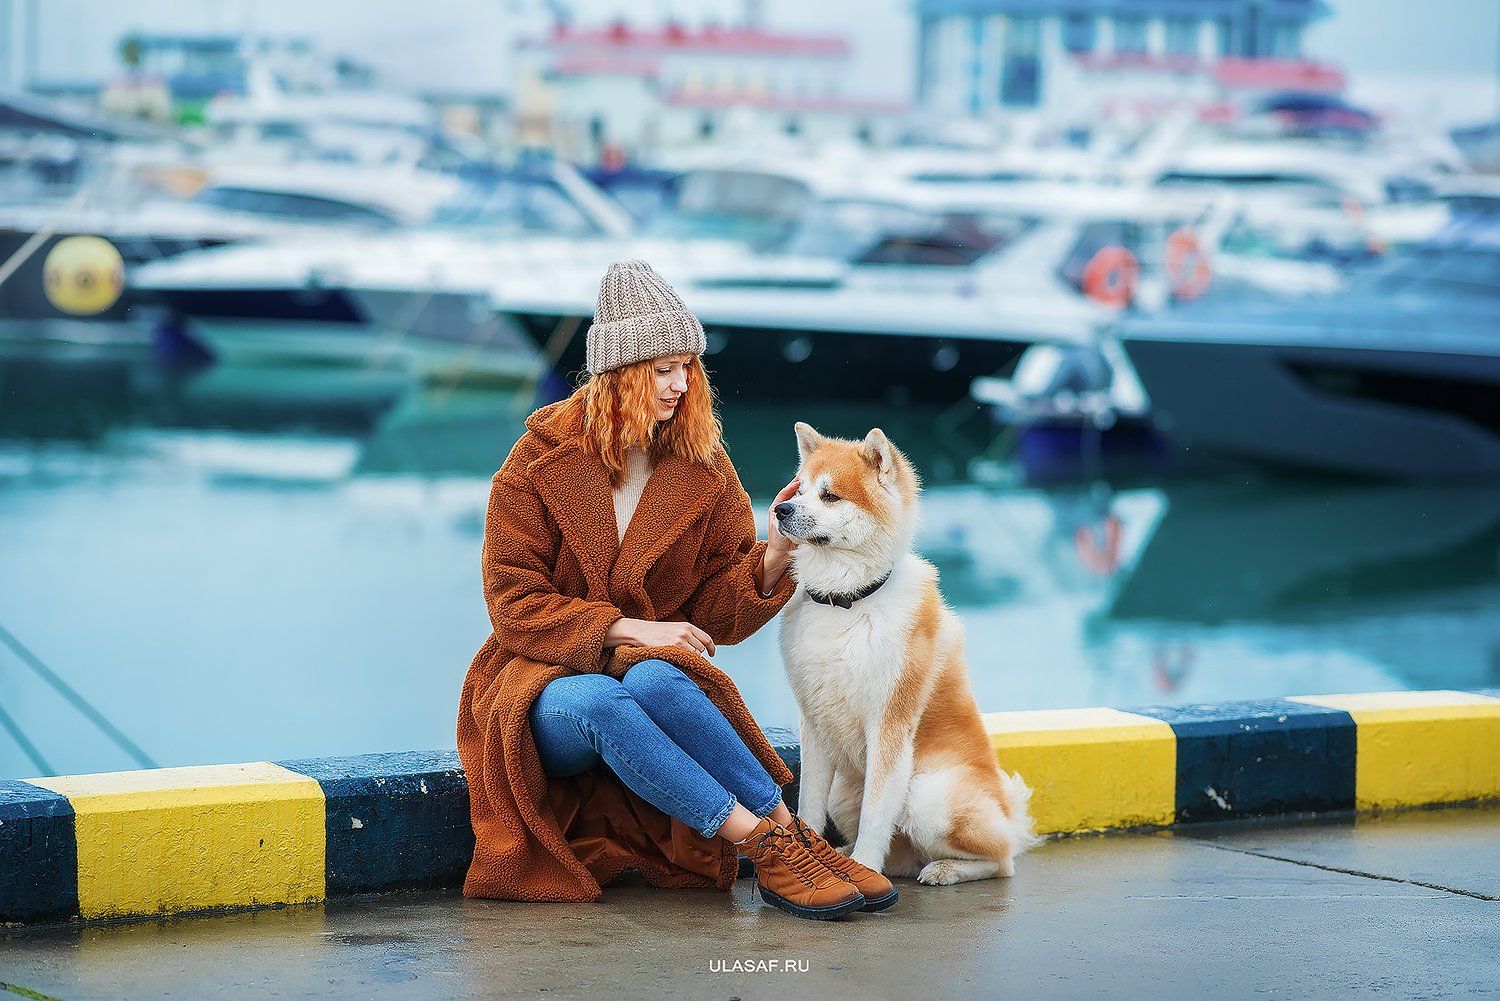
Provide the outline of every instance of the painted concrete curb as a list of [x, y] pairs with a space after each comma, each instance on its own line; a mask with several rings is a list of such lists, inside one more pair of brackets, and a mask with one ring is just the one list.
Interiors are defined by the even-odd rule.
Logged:
[[[204, 766], [0, 781], [0, 923], [23, 925], [81, 919], [85, 921], [304, 903], [357, 893], [461, 887], [473, 849], [466, 782], [454, 750]], [[1401, 808], [1500, 799], [1500, 690], [1329, 695], [1226, 704], [986, 713], [987, 733], [1003, 767], [1020, 773], [1033, 788], [1032, 809], [1039, 833], [1056, 834], [1293, 813]], [[801, 771], [796, 733], [770, 727], [765, 733], [795, 775]], [[796, 782], [785, 791], [789, 806], [797, 804]]]

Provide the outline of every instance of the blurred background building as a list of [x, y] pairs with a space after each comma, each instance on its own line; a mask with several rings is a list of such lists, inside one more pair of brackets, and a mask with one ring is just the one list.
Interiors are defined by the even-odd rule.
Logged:
[[523, 40], [518, 47], [518, 115], [548, 130], [555, 139], [585, 137], [593, 150], [647, 150], [710, 141], [725, 131], [781, 131], [793, 137], [804, 133], [869, 141], [890, 138], [906, 103], [851, 95], [847, 83], [852, 46], [845, 36], [801, 34], [770, 30], [755, 21], [725, 27], [710, 23], [690, 27], [674, 21], [644, 30], [621, 20], [593, 29], [579, 29], [563, 20], [540, 38]]
[[919, 0], [916, 6], [918, 22], [917, 93], [924, 106], [936, 114], [983, 116], [1011, 109], [1039, 109], [1049, 114], [1084, 119], [1103, 113], [1130, 111], [1148, 115], [1186, 106], [1202, 114], [1230, 114], [1238, 97], [1290, 90], [1337, 94], [1345, 83], [1340, 69], [1303, 55], [1303, 39], [1307, 24], [1330, 13], [1324, 0], [1214, 0], [1185, 3], [1178, 0], [1082, 0], [1066, 4], [1028, 0]]

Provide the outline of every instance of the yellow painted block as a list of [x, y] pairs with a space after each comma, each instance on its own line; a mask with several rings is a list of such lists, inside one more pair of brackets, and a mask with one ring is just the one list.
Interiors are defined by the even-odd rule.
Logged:
[[317, 781], [267, 762], [181, 767], [32, 779], [27, 781], [67, 796], [76, 815], [79, 903], [83, 918], [152, 914], [224, 906], [315, 901], [325, 897], [325, 809], [323, 793]]
[[1108, 708], [988, 713], [983, 716], [991, 743], [1003, 768], [1019, 773], [1033, 790], [1031, 809], [1038, 834], [1172, 823], [1175, 813], [1176, 736], [1167, 722]]
[[1356, 805], [1359, 809], [1386, 808], [1500, 798], [1500, 699], [1454, 691], [1432, 691], [1295, 697], [1293, 701], [1347, 711], [1357, 724]]

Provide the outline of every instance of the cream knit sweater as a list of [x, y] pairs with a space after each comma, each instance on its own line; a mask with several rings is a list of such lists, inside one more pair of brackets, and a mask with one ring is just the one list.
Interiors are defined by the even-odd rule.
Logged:
[[614, 508], [619, 537], [622, 543], [627, 529], [652, 470], [652, 466], [644, 449], [636, 447], [627, 450], [625, 475], [619, 487], [613, 491]]

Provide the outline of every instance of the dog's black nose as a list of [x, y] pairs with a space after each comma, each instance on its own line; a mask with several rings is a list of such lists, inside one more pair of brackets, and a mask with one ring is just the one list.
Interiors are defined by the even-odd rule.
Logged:
[[776, 515], [780, 520], [784, 520], [792, 516], [795, 511], [795, 503], [788, 501], [777, 504], [774, 510]]

